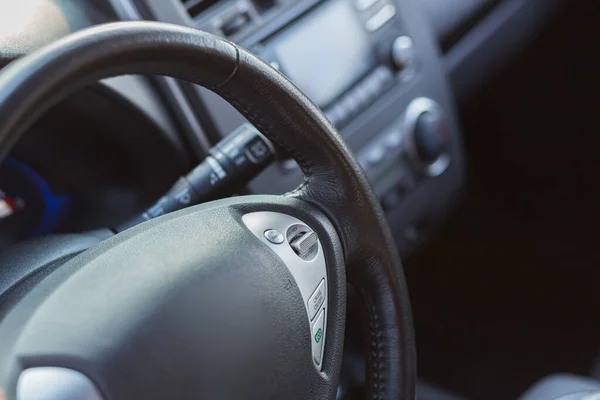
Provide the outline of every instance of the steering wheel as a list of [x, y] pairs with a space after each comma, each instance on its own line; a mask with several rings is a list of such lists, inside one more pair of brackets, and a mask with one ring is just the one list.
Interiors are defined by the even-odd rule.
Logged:
[[0, 383], [10, 398], [33, 398], [50, 393], [94, 399], [129, 398], [246, 398], [301, 399], [335, 398], [338, 387], [344, 341], [346, 281], [355, 288], [366, 309], [368, 398], [378, 399], [414, 399], [416, 370], [414, 337], [410, 307], [400, 259], [376, 197], [354, 156], [321, 111], [283, 75], [237, 45], [204, 32], [173, 25], [149, 22], [128, 22], [99, 26], [71, 35], [9, 65], [0, 75], [0, 160], [4, 158], [21, 134], [45, 111], [76, 89], [100, 79], [126, 74], [165, 75], [199, 84], [222, 96], [274, 143], [297, 161], [305, 176], [303, 185], [283, 196], [252, 195], [214, 201], [157, 218], [112, 237], [65, 263], [35, 285], [9, 312], [0, 323]]

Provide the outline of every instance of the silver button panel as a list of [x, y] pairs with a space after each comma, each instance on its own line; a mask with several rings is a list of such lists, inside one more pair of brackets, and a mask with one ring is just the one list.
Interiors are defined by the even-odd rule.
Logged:
[[[286, 265], [293, 277], [303, 299], [307, 314], [307, 320], [310, 325], [313, 361], [317, 369], [321, 369], [326, 333], [326, 322], [325, 313], [327, 309], [327, 271], [324, 253], [317, 234], [306, 224], [300, 220], [285, 214], [273, 212], [256, 212], [243, 215], [242, 220], [252, 233], [276, 253]], [[274, 230], [283, 233], [284, 241], [279, 244], [274, 243], [267, 237], [266, 232]]]

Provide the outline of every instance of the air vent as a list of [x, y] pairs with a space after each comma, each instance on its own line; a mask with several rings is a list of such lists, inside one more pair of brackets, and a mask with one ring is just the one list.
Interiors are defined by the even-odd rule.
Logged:
[[201, 13], [220, 1], [221, 0], [180, 0], [186, 9], [189, 15], [193, 18], [197, 17]]

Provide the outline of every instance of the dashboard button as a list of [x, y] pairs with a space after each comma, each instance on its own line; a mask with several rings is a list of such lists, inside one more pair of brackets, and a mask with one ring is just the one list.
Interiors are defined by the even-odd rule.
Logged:
[[[339, 126], [344, 124], [351, 116], [350, 110], [349, 110], [340, 102], [335, 105], [331, 108], [329, 112], [332, 119], [330, 119], [335, 126]], [[335, 120], [335, 123], [332, 121]]]
[[360, 104], [358, 100], [355, 96], [353, 96], [351, 92], [350, 92], [341, 99], [340, 105], [344, 110], [347, 115], [347, 117], [351, 117], [357, 113], [360, 109]]
[[394, 82], [394, 78], [392, 72], [388, 68], [384, 67], [378, 67], [368, 76], [364, 80], [361, 84], [361, 88], [367, 95], [371, 101], [379, 98], [382, 93], [393, 86]]
[[405, 196], [406, 192], [402, 185], [398, 185], [388, 191], [383, 197], [381, 202], [384, 210], [388, 211], [397, 207], [401, 203]]
[[399, 76], [402, 83], [406, 83], [411, 81], [416, 75], [417, 71], [413, 64], [410, 66], [406, 67], [405, 69], [400, 72]]
[[378, 165], [384, 160], [385, 156], [385, 151], [383, 147], [381, 146], [375, 146], [369, 150], [366, 156], [366, 160], [369, 165], [372, 166], [376, 166]]
[[371, 99], [376, 99], [381, 91], [380, 87], [379, 82], [374, 75], [369, 75], [361, 84], [362, 87], [365, 92], [369, 97]]
[[451, 161], [450, 151], [451, 139], [448, 125], [443, 115], [443, 112], [439, 104], [428, 98], [419, 98], [414, 100], [407, 108], [405, 120], [406, 144], [405, 149], [407, 155], [418, 172], [423, 173], [429, 176], [437, 176], [443, 173], [448, 167]]
[[280, 244], [284, 242], [284, 237], [282, 233], [274, 229], [271, 229], [264, 232], [264, 234], [265, 238], [270, 242], [274, 244]]
[[398, 36], [394, 41], [392, 45], [392, 50], [391, 54], [393, 63], [398, 70], [401, 70], [414, 63], [414, 56], [413, 43], [412, 39], [408, 36]]
[[403, 143], [403, 133], [399, 130], [395, 129], [386, 136], [384, 140], [384, 144], [388, 149], [392, 150], [397, 149], [401, 147]]
[[323, 279], [315, 291], [309, 299], [308, 304], [308, 308], [309, 312], [310, 320], [313, 320], [315, 316], [320, 309], [324, 302], [326, 295], [325, 279]]
[[429, 112], [425, 112], [416, 119], [414, 135], [417, 153], [421, 160], [430, 164], [447, 152], [448, 144], [447, 136], [446, 132], [443, 128], [443, 121], [437, 116]]
[[249, 25], [250, 21], [250, 15], [246, 12], [242, 12], [235, 15], [226, 22], [222, 24], [220, 28], [224, 35], [229, 37], [237, 33], [244, 28]]
[[374, 32], [380, 29], [384, 25], [390, 21], [396, 14], [396, 7], [391, 4], [387, 4], [374, 14], [370, 19], [366, 21], [365, 28], [370, 32]]
[[320, 367], [322, 362], [323, 351], [323, 347], [325, 339], [325, 309], [319, 315], [314, 323], [312, 327], [311, 333], [312, 347], [313, 358], [316, 365]]
[[381, 66], [376, 69], [373, 73], [377, 80], [381, 82], [386, 82], [391, 80], [392, 78], [392, 74], [391, 72], [388, 68]]
[[369, 93], [362, 83], [360, 84], [355, 87], [351, 93], [352, 97], [354, 97], [357, 102], [358, 103], [361, 110], [368, 106], [371, 101], [371, 97]]
[[335, 106], [330, 107], [328, 111], [325, 113], [327, 117], [332, 124], [333, 125], [337, 127], [338, 126], [345, 120], [344, 110], [338, 105], [333, 105]]
[[394, 77], [392, 71], [388, 68], [384, 67], [380, 67], [375, 70], [373, 74], [374, 78], [378, 83], [379, 87], [379, 95], [385, 91], [394, 85]]

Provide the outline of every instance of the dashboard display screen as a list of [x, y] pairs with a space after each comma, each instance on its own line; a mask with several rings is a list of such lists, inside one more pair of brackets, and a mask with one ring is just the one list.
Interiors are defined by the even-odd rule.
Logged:
[[274, 48], [283, 72], [318, 106], [325, 107], [373, 66], [375, 59], [365, 30], [353, 9], [350, 0], [330, 0], [307, 17], [302, 19], [274, 40]]

